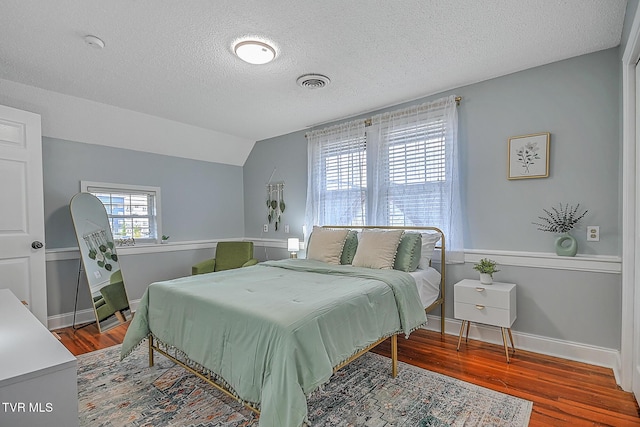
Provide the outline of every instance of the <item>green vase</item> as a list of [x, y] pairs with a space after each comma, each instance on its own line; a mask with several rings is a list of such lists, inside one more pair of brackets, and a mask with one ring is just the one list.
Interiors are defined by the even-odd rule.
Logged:
[[560, 256], [575, 256], [577, 252], [577, 243], [575, 238], [568, 233], [564, 233], [556, 238], [555, 242], [555, 246], [556, 254]]

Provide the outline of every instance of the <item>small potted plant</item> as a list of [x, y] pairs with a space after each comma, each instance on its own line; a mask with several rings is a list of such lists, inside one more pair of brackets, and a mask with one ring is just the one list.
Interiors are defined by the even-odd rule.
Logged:
[[492, 284], [493, 280], [493, 274], [496, 272], [501, 271], [496, 268], [497, 264], [496, 262], [487, 258], [483, 258], [472, 267], [480, 273], [480, 282], [487, 285]]
[[167, 244], [170, 237], [171, 236], [166, 235], [162, 235], [161, 239], [161, 243], [163, 244]]

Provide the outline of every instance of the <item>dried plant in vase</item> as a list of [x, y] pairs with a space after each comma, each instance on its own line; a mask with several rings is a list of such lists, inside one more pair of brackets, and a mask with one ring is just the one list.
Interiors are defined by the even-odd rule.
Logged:
[[540, 222], [533, 222], [534, 225], [538, 226], [538, 230], [562, 234], [556, 240], [555, 245], [557, 254], [563, 256], [575, 256], [577, 252], [577, 242], [569, 233], [584, 217], [589, 210], [579, 213], [580, 208], [580, 204], [571, 207], [568, 203], [564, 205], [560, 202], [559, 208], [553, 207], [550, 210], [544, 209], [543, 210], [547, 217], [539, 216]]

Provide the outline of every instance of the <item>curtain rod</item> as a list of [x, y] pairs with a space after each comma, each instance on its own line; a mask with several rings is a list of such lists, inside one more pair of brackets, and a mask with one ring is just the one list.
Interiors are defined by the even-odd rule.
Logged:
[[[365, 126], [366, 127], [371, 126], [372, 124], [372, 119], [370, 118], [364, 120]], [[454, 99], [455, 101], [457, 106], [459, 106], [462, 99], [462, 97], [458, 96]]]
[[[370, 118], [366, 119], [364, 119], [365, 128], [372, 125], [372, 119]], [[455, 100], [457, 106], [459, 106], [461, 102], [462, 98], [461, 96], [457, 96], [454, 100]], [[307, 137], [307, 133], [305, 133], [305, 138]]]

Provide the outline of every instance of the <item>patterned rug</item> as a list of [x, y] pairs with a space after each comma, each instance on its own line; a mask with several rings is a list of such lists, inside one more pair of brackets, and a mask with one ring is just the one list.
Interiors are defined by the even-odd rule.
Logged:
[[[369, 352], [335, 374], [332, 380], [308, 399], [309, 417], [312, 426], [375, 427], [402, 426], [406, 427], [483, 426], [528, 426], [532, 406], [530, 402], [399, 362], [399, 376], [393, 380], [390, 376], [390, 359]], [[258, 427], [257, 416], [240, 404], [157, 353], [154, 368], [148, 368], [148, 354], [146, 345], [141, 345], [125, 361], [119, 362], [120, 345], [78, 357], [78, 381], [80, 426], [103, 427], [131, 426]]]

